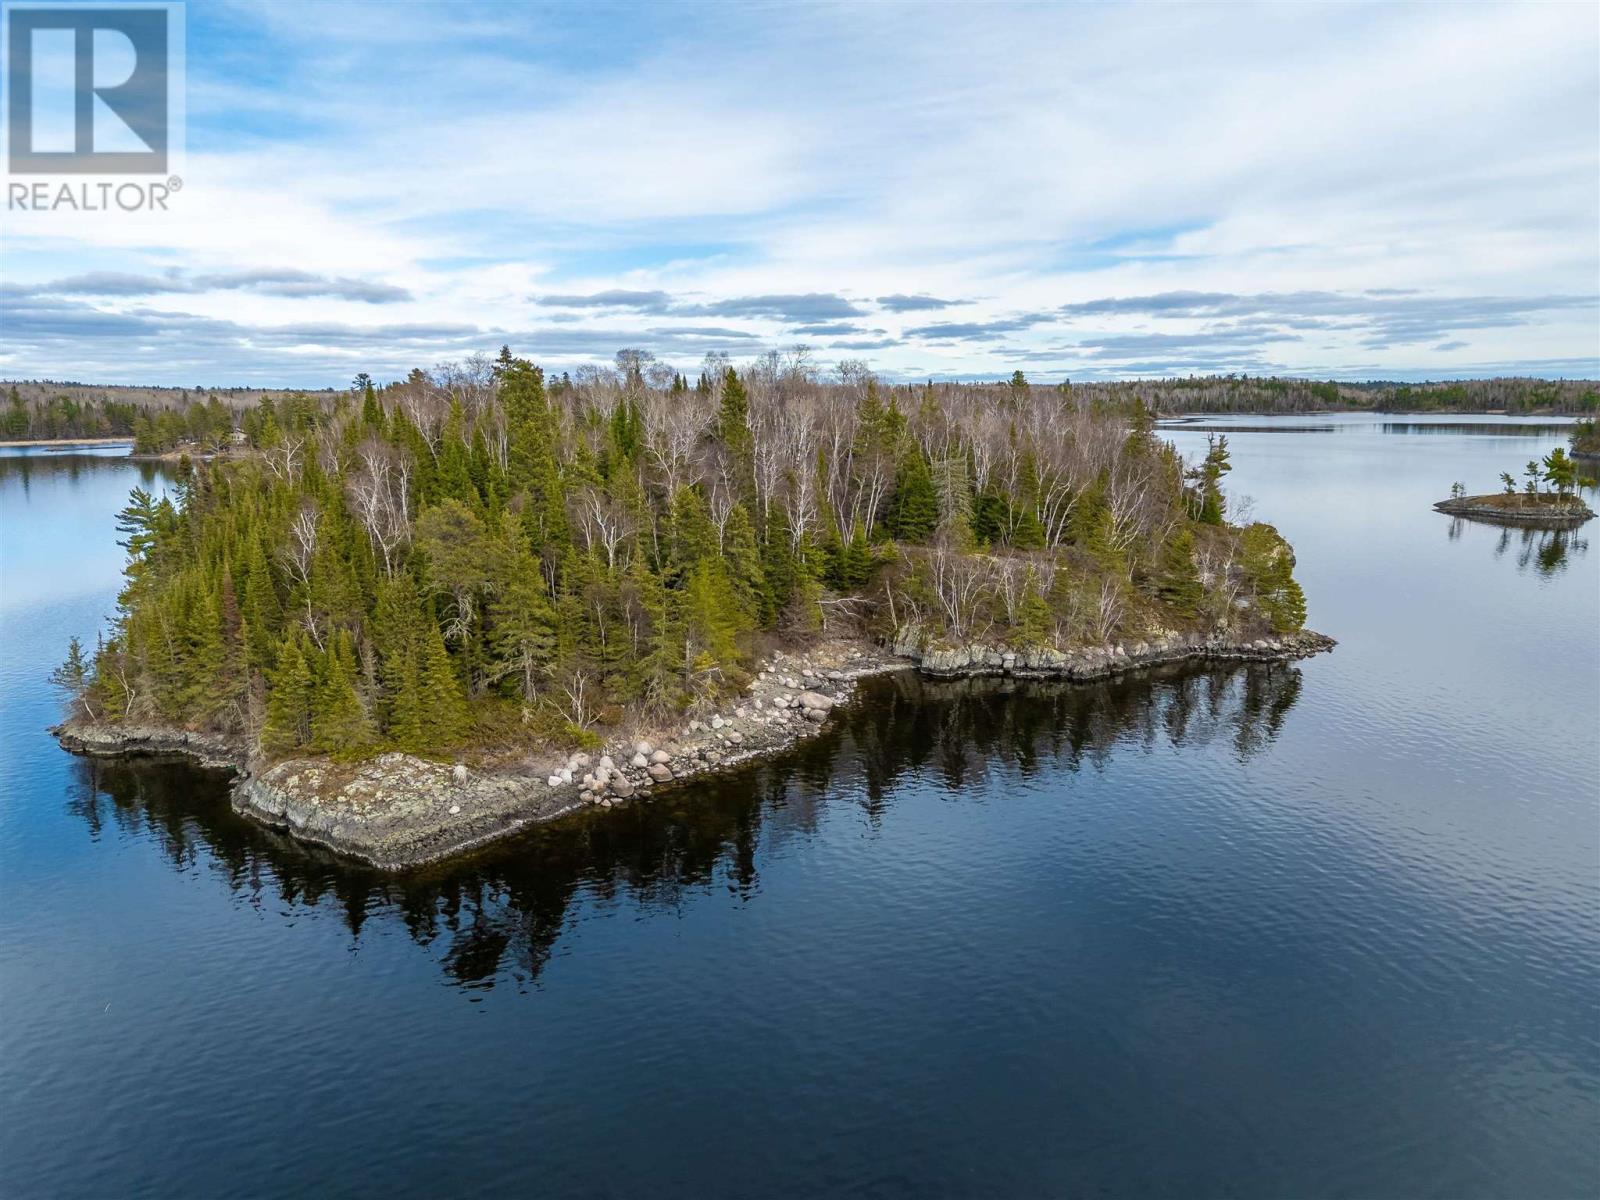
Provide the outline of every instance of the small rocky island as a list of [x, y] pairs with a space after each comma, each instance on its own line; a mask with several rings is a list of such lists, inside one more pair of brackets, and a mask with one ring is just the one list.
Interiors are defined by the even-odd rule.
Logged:
[[1511, 472], [1501, 473], [1502, 492], [1468, 495], [1462, 483], [1453, 484], [1451, 498], [1434, 503], [1435, 510], [1449, 515], [1498, 523], [1550, 529], [1573, 528], [1592, 518], [1594, 513], [1578, 493], [1578, 488], [1594, 486], [1594, 480], [1583, 476], [1576, 458], [1567, 454], [1564, 448], [1558, 447], [1541, 461], [1531, 459], [1524, 468], [1522, 487]]
[[1450, 515], [1501, 523], [1548, 528], [1574, 528], [1596, 515], [1581, 498], [1570, 496], [1561, 501], [1553, 496], [1530, 497], [1520, 494], [1493, 493], [1484, 495], [1455, 497], [1435, 503], [1435, 510]]
[[[1435, 509], [1453, 517], [1464, 517], [1507, 525], [1524, 525], [1543, 530], [1571, 530], [1595, 515], [1578, 493], [1579, 488], [1592, 488], [1596, 482], [1584, 475], [1576, 454], [1568, 454], [1563, 446], [1558, 446], [1542, 459], [1530, 459], [1522, 471], [1522, 486], [1518, 486], [1518, 479], [1507, 470], [1501, 473], [1501, 490], [1469, 497], [1465, 483], [1452, 483], [1449, 498], [1434, 504]], [[1573, 446], [1579, 446], [1579, 437], [1573, 437]]]

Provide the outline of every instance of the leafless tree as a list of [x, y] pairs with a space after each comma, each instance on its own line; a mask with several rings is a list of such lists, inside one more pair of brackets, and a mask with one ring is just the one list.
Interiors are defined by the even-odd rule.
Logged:
[[620, 549], [637, 530], [637, 521], [629, 508], [600, 489], [591, 486], [583, 488], [572, 499], [573, 517], [585, 539], [586, 547], [592, 550], [597, 547], [603, 548], [609, 570], [616, 569]]
[[265, 448], [262, 452], [262, 458], [268, 469], [278, 481], [292, 483], [298, 480], [305, 443], [304, 437], [297, 434], [284, 434], [276, 444]]
[[691, 391], [680, 395], [651, 393], [646, 397], [643, 410], [646, 452], [660, 479], [665, 497], [669, 499], [682, 487], [691, 486], [704, 478], [708, 464], [699, 450], [716, 413]]
[[288, 540], [282, 552], [282, 559], [286, 574], [302, 593], [305, 606], [305, 627], [321, 649], [322, 641], [317, 625], [310, 582], [320, 534], [320, 513], [312, 501], [307, 500], [290, 520]]
[[386, 441], [369, 437], [356, 448], [357, 468], [346, 477], [346, 493], [353, 513], [361, 523], [382, 560], [385, 574], [392, 575], [397, 563], [397, 555], [410, 538], [410, 518], [408, 496], [409, 455]]
[[1120, 623], [1125, 609], [1125, 600], [1122, 588], [1117, 580], [1106, 578], [1101, 581], [1094, 613], [1095, 633], [1102, 643], [1109, 643], [1113, 634]]

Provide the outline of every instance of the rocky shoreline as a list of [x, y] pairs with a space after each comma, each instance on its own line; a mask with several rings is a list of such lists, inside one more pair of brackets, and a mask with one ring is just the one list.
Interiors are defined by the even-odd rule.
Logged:
[[914, 636], [907, 638], [904, 630], [894, 653], [915, 663], [924, 674], [945, 678], [985, 674], [999, 674], [1033, 678], [1059, 678], [1075, 681], [1099, 680], [1130, 670], [1182, 662], [1286, 661], [1306, 657], [1331, 649], [1337, 644], [1332, 638], [1310, 631], [1265, 636], [1248, 642], [1220, 637], [1198, 638], [1173, 633], [1154, 640], [1069, 651], [1046, 647], [1018, 649], [1007, 646], [970, 643], [919, 648]]
[[784, 749], [821, 729], [833, 709], [848, 702], [859, 679], [914, 667], [935, 678], [997, 674], [1082, 681], [1178, 662], [1291, 660], [1333, 648], [1333, 639], [1310, 632], [1245, 640], [1170, 635], [1156, 640], [1069, 652], [1046, 648], [1021, 650], [985, 644], [925, 644], [914, 629], [906, 629], [889, 652], [859, 641], [828, 642], [798, 654], [776, 653], [763, 665], [743, 698], [699, 719], [613, 741], [596, 752], [526, 760], [481, 771], [394, 752], [350, 764], [328, 759], [293, 759], [263, 767], [251, 762], [244, 747], [225, 738], [160, 727], [72, 721], [51, 730], [66, 750], [94, 756], [182, 755], [237, 772], [231, 801], [236, 811], [301, 839], [389, 871], [413, 868], [482, 846], [525, 827], [591, 808], [610, 809], [642, 801], [665, 788]]

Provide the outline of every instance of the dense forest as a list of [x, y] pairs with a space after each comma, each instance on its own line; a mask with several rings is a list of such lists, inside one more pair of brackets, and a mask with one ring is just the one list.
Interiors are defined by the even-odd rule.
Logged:
[[0, 417], [0, 438], [12, 441], [132, 437], [135, 423], [145, 412], [137, 402], [82, 400], [63, 394], [28, 402], [13, 384], [7, 391], [5, 408]]
[[188, 446], [205, 453], [230, 443], [237, 423], [237, 407], [201, 390], [193, 397], [185, 390], [179, 398], [155, 402], [147, 398], [96, 397], [59, 391], [28, 399], [13, 384], [7, 390], [4, 410], [0, 415], [0, 440], [21, 441], [127, 438], [135, 442], [135, 453], [152, 454]]
[[498, 750], [538, 739], [592, 741], [594, 729], [713, 703], [742, 689], [762, 644], [839, 633], [1081, 647], [1173, 631], [1298, 629], [1305, 615], [1289, 548], [1268, 524], [1231, 525], [1221, 481], [1229, 466], [1225, 438], [1191, 466], [1153, 434], [1150, 412], [1016, 380], [1009, 384], [884, 387], [861, 365], [844, 363], [826, 383], [802, 356], [768, 356], [742, 372], [713, 357], [694, 383], [636, 351], [619, 355], [619, 367], [548, 381], [538, 367], [503, 350], [498, 359], [377, 389], [366, 379], [334, 401], [268, 398], [242, 418], [247, 453], [184, 466], [170, 498], [136, 489], [118, 521], [129, 557], [115, 625], [90, 662], [75, 653], [60, 675], [93, 717], [159, 720], [248, 735], [265, 753]]

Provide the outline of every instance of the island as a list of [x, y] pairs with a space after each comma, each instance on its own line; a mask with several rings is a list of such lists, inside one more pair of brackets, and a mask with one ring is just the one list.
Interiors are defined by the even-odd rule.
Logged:
[[1434, 503], [1435, 510], [1449, 515], [1499, 523], [1558, 529], [1577, 527], [1595, 515], [1579, 494], [1580, 487], [1595, 487], [1595, 480], [1581, 475], [1578, 459], [1558, 446], [1541, 461], [1531, 459], [1524, 468], [1522, 487], [1511, 472], [1501, 474], [1502, 491], [1470, 496], [1461, 482], [1453, 483], [1450, 498]]
[[1231, 522], [1222, 482], [1231, 465], [1225, 435], [1192, 463], [1156, 436], [1151, 412], [1136, 395], [1116, 403], [1032, 384], [1019, 372], [994, 384], [887, 385], [850, 362], [825, 380], [803, 355], [769, 355], [741, 371], [713, 355], [694, 382], [636, 350], [619, 353], [616, 368], [553, 378], [505, 348], [498, 358], [327, 395], [265, 395], [242, 415], [230, 454], [180, 461], [171, 496], [135, 488], [117, 523], [129, 556], [116, 616], [93, 654], [74, 641], [55, 677], [69, 711], [55, 731], [63, 747], [88, 755], [180, 754], [233, 769], [232, 805], [246, 815], [388, 870], [410, 867], [476, 847], [533, 822], [621, 808], [819, 732], [862, 677], [896, 669], [1086, 680], [1178, 662], [1286, 661], [1330, 649], [1333, 640], [1307, 630], [1292, 548], [1271, 524]]

